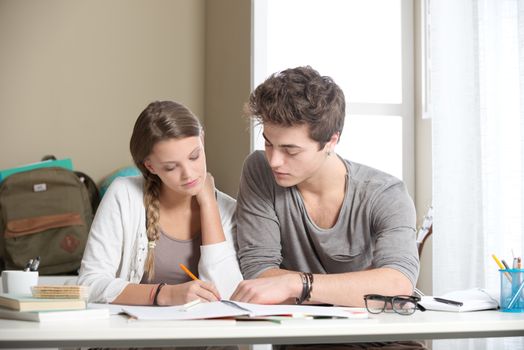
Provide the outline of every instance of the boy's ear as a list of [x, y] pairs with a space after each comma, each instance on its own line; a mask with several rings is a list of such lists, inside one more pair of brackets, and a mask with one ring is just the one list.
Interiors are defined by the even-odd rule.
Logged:
[[339, 142], [340, 134], [340, 132], [338, 132], [334, 133], [331, 137], [330, 142], [331, 142], [335, 145]]
[[339, 142], [340, 132], [336, 132], [331, 136], [330, 140], [326, 143], [325, 147], [326, 151], [331, 152], [333, 152], [336, 145]]

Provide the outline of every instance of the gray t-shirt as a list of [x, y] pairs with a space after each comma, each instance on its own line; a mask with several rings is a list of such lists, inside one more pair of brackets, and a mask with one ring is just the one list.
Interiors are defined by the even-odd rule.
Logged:
[[263, 152], [255, 151], [246, 159], [242, 173], [237, 203], [237, 229], [238, 253], [242, 272], [246, 279], [254, 278], [266, 269], [277, 268], [316, 273], [342, 273], [384, 267], [392, 268], [404, 273], [415, 286], [419, 270], [419, 262], [415, 238], [415, 226], [416, 216], [413, 202], [402, 182], [393, 176], [354, 162], [344, 161], [348, 171], [346, 182], [346, 192], [338, 218], [334, 226], [328, 229], [319, 228], [308, 216], [300, 191], [295, 187], [281, 187], [276, 182]]
[[202, 237], [199, 233], [195, 238], [188, 240], [181, 240], [169, 237], [162, 230], [159, 239], [155, 248], [155, 273], [152, 281], [148, 281], [148, 275], [146, 271], [140, 283], [159, 283], [178, 284], [191, 281], [191, 278], [178, 266], [181, 262], [191, 271], [196, 275], [198, 272], [198, 265], [200, 257], [200, 247], [202, 244]]

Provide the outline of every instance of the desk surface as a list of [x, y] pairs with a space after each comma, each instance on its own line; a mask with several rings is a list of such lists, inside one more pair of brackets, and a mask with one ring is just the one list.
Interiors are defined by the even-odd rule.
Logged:
[[411, 316], [402, 316], [394, 314], [373, 315], [369, 320], [312, 320], [305, 323], [284, 325], [263, 321], [243, 321], [206, 324], [200, 321], [129, 321], [125, 316], [112, 316], [108, 320], [46, 323], [0, 320], [0, 347], [18, 348], [23, 347], [67, 347], [74, 346], [109, 347], [174, 346], [273, 343], [271, 344], [328, 343], [428, 339], [501, 337], [524, 336], [524, 313], [505, 313], [497, 311], [458, 313], [432, 312], [417, 312]]

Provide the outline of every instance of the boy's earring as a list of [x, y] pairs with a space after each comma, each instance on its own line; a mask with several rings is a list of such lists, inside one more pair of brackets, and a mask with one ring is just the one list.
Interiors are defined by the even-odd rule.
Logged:
[[327, 154], [327, 156], [330, 156], [331, 155], [331, 151], [328, 151]]

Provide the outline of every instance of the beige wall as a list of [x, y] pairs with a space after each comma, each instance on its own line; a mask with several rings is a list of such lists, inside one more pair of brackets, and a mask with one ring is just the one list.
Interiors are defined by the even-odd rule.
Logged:
[[97, 181], [118, 167], [131, 164], [128, 148], [129, 139], [134, 122], [140, 112], [150, 101], [160, 99], [173, 99], [184, 103], [198, 115], [204, 118], [205, 64], [205, 0], [0, 0], [0, 169], [16, 166], [37, 161], [45, 154], [55, 154], [58, 158], [72, 157], [75, 168], [89, 174]]
[[[36, 161], [46, 154], [72, 158], [76, 169], [84, 171], [98, 181], [115, 169], [130, 164], [128, 143], [134, 121], [143, 108], [154, 99], [172, 99], [184, 103], [203, 119], [206, 131], [206, 146], [209, 168], [213, 173], [219, 188], [235, 197], [243, 159], [249, 152], [248, 122], [241, 119], [241, 110], [250, 90], [251, 0], [0, 0], [0, 170]], [[416, 137], [416, 202], [419, 222], [431, 202], [431, 121], [420, 119], [420, 106], [417, 106]], [[422, 256], [422, 269], [418, 287], [429, 293], [431, 289], [431, 241]]]
[[205, 95], [206, 121], [206, 150], [209, 168], [215, 177], [217, 187], [235, 197], [237, 192], [240, 174], [244, 158], [248, 155], [250, 148], [249, 124], [246, 119], [242, 118], [242, 106], [248, 98], [250, 90], [251, 38], [251, 1], [245, 0], [208, 0], [206, 8], [206, 85]]

